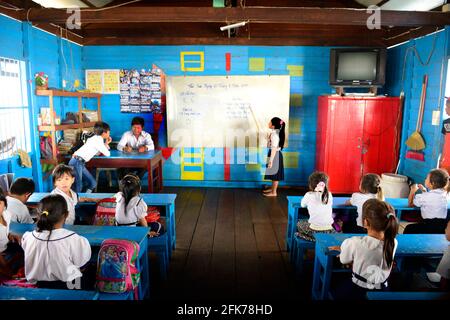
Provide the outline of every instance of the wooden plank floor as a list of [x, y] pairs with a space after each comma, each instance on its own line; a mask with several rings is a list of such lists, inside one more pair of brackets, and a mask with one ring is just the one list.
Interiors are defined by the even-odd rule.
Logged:
[[165, 282], [158, 279], [157, 273], [152, 274], [151, 300], [174, 300], [223, 301], [227, 299], [284, 300], [309, 299], [311, 285], [310, 281], [311, 275], [306, 276], [303, 280], [296, 280], [285, 247], [285, 237], [287, 217], [287, 195], [300, 195], [299, 190], [281, 189], [277, 198], [264, 198], [260, 190], [250, 189], [201, 188], [173, 188], [165, 187], [164, 193], [177, 193], [176, 206], [176, 218], [177, 248], [174, 250], [169, 269], [169, 277]]

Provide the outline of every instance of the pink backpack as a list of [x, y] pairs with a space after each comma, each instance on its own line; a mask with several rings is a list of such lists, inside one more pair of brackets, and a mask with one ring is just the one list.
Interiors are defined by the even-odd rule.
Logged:
[[103, 199], [97, 203], [96, 212], [94, 218], [93, 225], [102, 226], [116, 226], [115, 215], [116, 199], [114, 198], [106, 198], [104, 199]]
[[118, 239], [105, 239], [102, 243], [98, 256], [96, 287], [100, 292], [113, 293], [123, 293], [134, 289], [135, 298], [137, 298], [137, 291], [140, 278], [140, 273], [136, 266], [136, 262], [139, 252], [139, 244], [133, 241]]

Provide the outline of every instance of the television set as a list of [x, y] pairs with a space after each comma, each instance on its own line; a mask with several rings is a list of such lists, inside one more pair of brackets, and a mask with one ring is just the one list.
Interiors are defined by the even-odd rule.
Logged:
[[385, 81], [386, 53], [386, 49], [382, 48], [336, 48], [330, 50], [330, 68], [329, 81], [331, 86], [340, 87], [380, 87], [384, 85]]

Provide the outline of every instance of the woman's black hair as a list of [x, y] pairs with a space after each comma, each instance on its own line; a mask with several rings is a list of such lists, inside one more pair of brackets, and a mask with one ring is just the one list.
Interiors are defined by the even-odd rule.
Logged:
[[317, 171], [312, 173], [309, 177], [308, 181], [310, 190], [314, 191], [317, 185], [321, 182], [325, 184], [321, 199], [323, 204], [327, 204], [328, 202], [329, 197], [328, 184], [328, 179], [329, 179], [326, 173]]
[[122, 193], [124, 197], [125, 201], [125, 207], [126, 207], [132, 198], [140, 193], [141, 189], [140, 181], [139, 177], [133, 174], [128, 174], [120, 181], [119, 185], [119, 189]]
[[50, 238], [55, 225], [68, 217], [68, 206], [66, 201], [63, 196], [56, 194], [52, 194], [45, 197], [39, 202], [38, 209], [39, 216], [36, 224], [38, 232], [49, 231], [49, 234], [47, 240], [47, 250]]
[[381, 201], [377, 199], [368, 199], [363, 205], [363, 211], [362, 218], [367, 220], [367, 222], [371, 228], [378, 232], [384, 232], [383, 250], [384, 258], [388, 267], [391, 267], [394, 259], [393, 255], [395, 246], [395, 238], [398, 232], [398, 224], [393, 207], [385, 201]]
[[277, 117], [275, 117], [271, 119], [271, 122], [275, 129], [279, 129], [279, 136], [280, 140], [279, 145], [282, 151], [285, 141], [285, 127], [286, 125], [284, 121]]

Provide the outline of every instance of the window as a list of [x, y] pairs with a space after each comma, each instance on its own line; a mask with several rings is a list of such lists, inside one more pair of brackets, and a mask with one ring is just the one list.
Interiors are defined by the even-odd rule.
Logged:
[[19, 149], [29, 152], [31, 151], [29, 120], [28, 98], [27, 95], [25, 65], [24, 61], [16, 60], [0, 57], [0, 160], [10, 157]]

